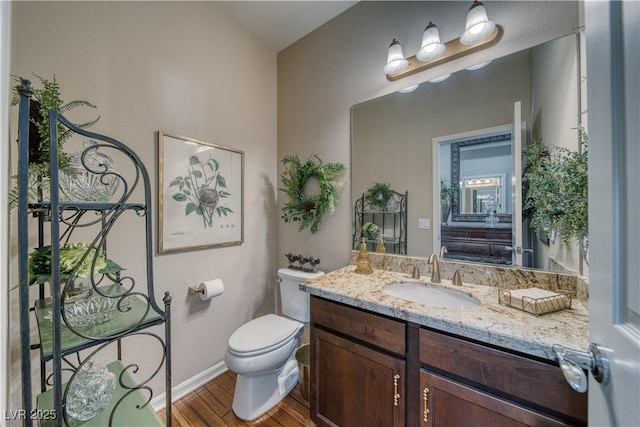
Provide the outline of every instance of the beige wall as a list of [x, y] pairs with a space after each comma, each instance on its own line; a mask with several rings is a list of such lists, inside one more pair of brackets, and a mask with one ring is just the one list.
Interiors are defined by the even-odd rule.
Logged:
[[[150, 172], [154, 196], [153, 209], [154, 228], [157, 223], [156, 194], [157, 131], [161, 129], [245, 151], [245, 190], [244, 245], [154, 256], [156, 296], [160, 300], [165, 290], [172, 293], [173, 343], [173, 384], [177, 385], [223, 360], [227, 340], [237, 327], [259, 314], [274, 311], [273, 289], [276, 272], [275, 242], [276, 144], [276, 54], [247, 33], [209, 2], [71, 2], [15, 2], [13, 10], [12, 74], [29, 77], [32, 72], [50, 78], [56, 73], [65, 100], [86, 99], [97, 105], [101, 120], [90, 130], [122, 140], [139, 154]], [[119, 233], [109, 256], [133, 272], [142, 273], [144, 231], [139, 225]], [[187, 286], [217, 276], [225, 282], [225, 294], [206, 303], [187, 294]], [[19, 397], [18, 325], [15, 310], [11, 326], [12, 367], [13, 409], [20, 408]], [[126, 346], [125, 355], [147, 366], [153, 352], [135, 344]], [[15, 258], [11, 264], [12, 284], [16, 279]], [[163, 391], [161, 383], [156, 382], [157, 394]], [[14, 254], [17, 249], [14, 238], [11, 248]]]
[[480, 70], [455, 73], [447, 80], [439, 83], [423, 83], [416, 91], [409, 94], [396, 93], [354, 106], [352, 113], [352, 190], [358, 198], [375, 182], [387, 182], [399, 192], [408, 192], [407, 254], [425, 257], [433, 252], [433, 232], [440, 227], [433, 224], [430, 230], [418, 229], [418, 218], [429, 218], [433, 221], [433, 206], [432, 139], [455, 134], [509, 124], [513, 122], [513, 103], [521, 100], [523, 107], [523, 117], [529, 117], [529, 54], [525, 51], [504, 58]]
[[[350, 106], [393, 92], [401, 88], [470, 66], [489, 58], [503, 56], [573, 32], [577, 26], [578, 2], [539, 2], [505, 1], [486, 4], [490, 17], [505, 28], [504, 39], [495, 47], [395, 82], [388, 82], [382, 72], [389, 43], [394, 37], [401, 41], [406, 56], [412, 56], [417, 51], [425, 25], [430, 19], [438, 25], [442, 39], [446, 41], [459, 37], [469, 5], [465, 2], [360, 2], [320, 28], [278, 54], [278, 160], [287, 154], [295, 153], [303, 157], [315, 152], [326, 161], [338, 161], [350, 165]], [[278, 255], [280, 263], [284, 263], [284, 252], [295, 252], [321, 257], [323, 269], [330, 270], [346, 265], [349, 261], [351, 245], [352, 203], [349, 190], [351, 185], [348, 170], [343, 191], [343, 201], [334, 215], [326, 218], [316, 235], [311, 235], [308, 231], [298, 232], [295, 225], [278, 223]]]

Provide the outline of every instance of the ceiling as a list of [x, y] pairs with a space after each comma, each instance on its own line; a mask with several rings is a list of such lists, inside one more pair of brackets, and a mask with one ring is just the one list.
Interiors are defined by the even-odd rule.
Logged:
[[246, 30], [276, 52], [279, 52], [357, 3], [357, 1], [305, 1], [218, 1], [214, 3]]

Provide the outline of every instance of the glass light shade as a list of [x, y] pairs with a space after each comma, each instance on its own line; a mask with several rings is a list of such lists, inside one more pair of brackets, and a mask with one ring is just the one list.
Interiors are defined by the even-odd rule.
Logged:
[[416, 57], [419, 61], [426, 61], [435, 60], [443, 54], [445, 50], [445, 45], [440, 40], [439, 31], [436, 25], [431, 22], [428, 25], [425, 29], [422, 39], [421, 49], [417, 52]]
[[482, 68], [492, 62], [492, 60], [489, 60], [466, 68], [468, 70], [477, 70]]
[[410, 93], [416, 90], [419, 86], [419, 84], [417, 84], [398, 90], [399, 93]]
[[388, 54], [387, 63], [383, 70], [385, 74], [393, 74], [398, 73], [405, 70], [409, 66], [409, 62], [404, 56], [400, 43], [395, 39], [394, 39], [390, 45], [388, 50]]
[[447, 74], [433, 79], [428, 81], [431, 83], [436, 83], [441, 82], [447, 79], [451, 76], [451, 74]]
[[495, 27], [495, 23], [489, 20], [484, 5], [478, 1], [474, 1], [467, 15], [465, 30], [460, 39], [460, 43], [464, 45], [471, 45], [482, 41], [492, 33]]

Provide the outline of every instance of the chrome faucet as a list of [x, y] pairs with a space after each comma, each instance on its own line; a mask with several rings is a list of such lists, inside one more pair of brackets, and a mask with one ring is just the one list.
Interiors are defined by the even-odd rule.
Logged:
[[438, 259], [436, 255], [432, 253], [428, 260], [428, 263], [432, 265], [431, 270], [431, 282], [434, 283], [439, 283], [441, 282], [439, 266]]
[[405, 263], [404, 265], [403, 263], [403, 268], [413, 266], [411, 278], [416, 279], [420, 279], [420, 272], [418, 266], [414, 263]]
[[458, 286], [463, 286], [462, 275], [465, 271], [463, 270], [456, 270], [454, 273], [452, 280], [453, 285]]

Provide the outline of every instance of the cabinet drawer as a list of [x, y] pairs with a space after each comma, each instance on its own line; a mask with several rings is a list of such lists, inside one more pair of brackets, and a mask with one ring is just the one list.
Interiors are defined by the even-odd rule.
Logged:
[[476, 231], [471, 231], [469, 234], [472, 239], [502, 240], [511, 241], [512, 239], [512, 235], [511, 230], [478, 230]]
[[469, 237], [468, 232], [466, 231], [445, 230], [444, 230], [444, 229], [441, 231], [442, 235], [441, 233], [442, 238], [450, 237], [451, 238], [459, 238], [468, 239]]
[[384, 349], [404, 357], [405, 351], [405, 323], [396, 320], [367, 312], [338, 303], [311, 296], [311, 322], [324, 327], [347, 335]]
[[485, 256], [491, 256], [491, 248], [490, 244], [486, 243], [459, 242], [450, 241], [446, 241], [446, 243], [442, 243], [446, 246], [449, 253], [460, 253], [472, 255]]
[[421, 328], [420, 333], [420, 362], [428, 367], [447, 372], [470, 381], [484, 388], [489, 388], [498, 394], [507, 395], [532, 404], [541, 406], [555, 412], [569, 417], [580, 423], [587, 423], [587, 395], [574, 392], [566, 382], [559, 367], [479, 345]]

